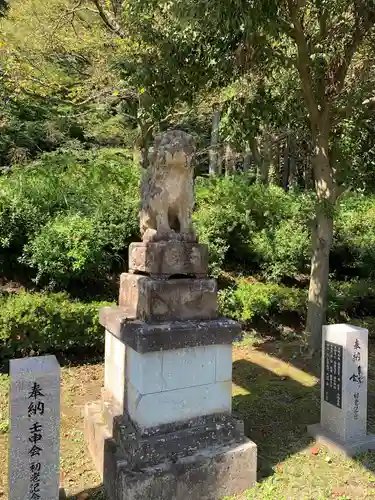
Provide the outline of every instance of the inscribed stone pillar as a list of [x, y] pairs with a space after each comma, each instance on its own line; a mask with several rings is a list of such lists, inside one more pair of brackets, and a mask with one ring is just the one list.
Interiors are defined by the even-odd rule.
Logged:
[[9, 458], [9, 500], [48, 500], [57, 499], [59, 495], [59, 454], [60, 432], [60, 367], [55, 356], [43, 356], [10, 360], [10, 435]]
[[350, 456], [360, 451], [375, 448], [375, 435], [367, 435], [367, 393], [368, 371], [368, 330], [345, 324], [323, 326], [321, 382], [321, 417], [320, 424], [309, 426], [308, 430], [310, 434], [316, 438], [340, 449]]

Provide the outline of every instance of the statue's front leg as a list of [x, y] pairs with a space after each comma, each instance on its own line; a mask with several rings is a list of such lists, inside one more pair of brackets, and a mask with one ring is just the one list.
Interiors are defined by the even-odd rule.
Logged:
[[192, 224], [192, 213], [189, 207], [182, 205], [178, 211], [178, 216], [180, 227], [181, 239], [184, 241], [196, 241], [196, 234]]
[[164, 211], [157, 213], [156, 217], [157, 233], [160, 234], [166, 234], [171, 232], [171, 228], [170, 228], [168, 219], [168, 215], [167, 211]]

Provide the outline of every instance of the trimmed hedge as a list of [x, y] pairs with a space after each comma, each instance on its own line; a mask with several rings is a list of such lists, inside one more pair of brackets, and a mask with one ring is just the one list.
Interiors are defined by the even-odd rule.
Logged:
[[[273, 283], [265, 283], [240, 279], [234, 287], [219, 291], [219, 301], [221, 313], [232, 318], [248, 323], [260, 318], [267, 321], [280, 314], [288, 313], [297, 314], [303, 319], [306, 315], [307, 303], [307, 289], [295, 288]], [[331, 280], [329, 284], [327, 312], [327, 322], [359, 322], [361, 317], [369, 317], [375, 309], [375, 282], [360, 280], [341, 282]]]
[[32, 351], [38, 354], [88, 349], [95, 349], [102, 350], [104, 343], [104, 331], [98, 320], [99, 308], [111, 304], [104, 302], [93, 302], [87, 303], [71, 300], [66, 293], [30, 293], [24, 291], [20, 293], [0, 297], [0, 339], [1, 343], [0, 358], [7, 358], [26, 355]]

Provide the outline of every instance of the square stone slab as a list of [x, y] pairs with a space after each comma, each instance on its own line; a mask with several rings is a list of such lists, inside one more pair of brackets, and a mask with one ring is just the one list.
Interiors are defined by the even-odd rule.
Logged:
[[145, 242], [136, 243], [132, 243], [129, 248], [129, 272], [148, 275], [153, 278], [164, 279], [172, 277], [176, 275], [184, 275], [197, 278], [204, 278], [207, 276], [208, 262], [208, 247], [202, 244], [174, 241], [162, 242], [144, 243]]
[[119, 305], [126, 308], [134, 317], [147, 321], [190, 320], [194, 319], [205, 320], [218, 318], [217, 287], [215, 279], [182, 279], [156, 280], [145, 276], [123, 273], [120, 279], [120, 286]]
[[231, 319], [220, 317], [214, 320], [167, 321], [156, 323], [148, 323], [142, 320], [136, 319], [130, 315], [127, 308], [117, 306], [100, 308], [99, 319], [100, 323], [105, 329], [122, 342], [136, 351], [141, 353], [184, 348], [216, 344], [231, 344], [240, 335], [241, 327], [239, 323]]

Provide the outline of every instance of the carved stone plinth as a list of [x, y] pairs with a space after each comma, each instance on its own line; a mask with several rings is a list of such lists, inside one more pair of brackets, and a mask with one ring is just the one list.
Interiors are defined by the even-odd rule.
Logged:
[[207, 246], [202, 244], [173, 241], [164, 242], [146, 243], [132, 243], [129, 248], [129, 273], [144, 274], [156, 279], [167, 279], [179, 275], [196, 278], [204, 278], [207, 276], [208, 262], [208, 250]]
[[125, 308], [134, 317], [148, 321], [188, 320], [195, 319], [209, 320], [217, 318], [218, 314], [217, 293], [217, 288], [215, 280], [209, 279], [195, 279], [189, 278], [181, 279], [157, 280], [144, 276], [125, 273], [121, 275], [120, 285], [119, 306]]

